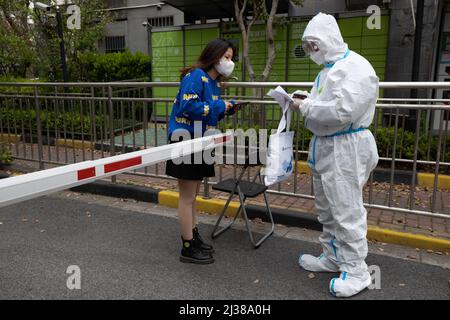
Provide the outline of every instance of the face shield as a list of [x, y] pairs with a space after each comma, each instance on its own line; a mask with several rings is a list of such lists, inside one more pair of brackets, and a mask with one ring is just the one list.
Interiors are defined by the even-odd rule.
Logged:
[[302, 42], [302, 48], [306, 55], [309, 56], [313, 53], [318, 51], [319, 49], [317, 43], [313, 41], [305, 40], [303, 41]]
[[316, 41], [307, 40], [303, 40], [302, 43], [302, 48], [307, 56], [316, 63], [316, 64], [321, 65], [325, 63], [325, 59], [323, 54], [320, 50]]

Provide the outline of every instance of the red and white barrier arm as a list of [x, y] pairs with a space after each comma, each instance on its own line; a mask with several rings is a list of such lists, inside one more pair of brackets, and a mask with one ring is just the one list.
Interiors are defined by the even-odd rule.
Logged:
[[162, 162], [205, 150], [209, 150], [221, 145], [231, 140], [233, 133], [225, 133], [179, 142], [180, 143], [166, 145], [106, 158], [78, 163], [8, 178], [0, 180], [0, 207], [2, 207], [77, 186], [89, 183], [100, 179]]

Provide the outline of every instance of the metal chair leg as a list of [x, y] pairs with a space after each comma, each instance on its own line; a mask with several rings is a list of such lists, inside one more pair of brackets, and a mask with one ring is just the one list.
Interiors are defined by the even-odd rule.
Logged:
[[240, 192], [240, 189], [238, 185], [238, 191], [240, 199], [242, 205], [243, 214], [247, 230], [249, 235], [250, 241], [256, 250], [257, 249], [258, 249], [264, 241], [268, 238], [273, 234], [275, 225], [273, 219], [272, 214], [270, 210], [266, 196], [264, 192], [264, 196], [266, 204], [266, 208], [268, 209], [268, 213], [271, 223], [271, 228], [269, 232], [262, 237], [259, 241], [255, 242], [252, 231], [251, 230], [250, 224], [244, 204], [245, 200]]
[[242, 204], [241, 204], [236, 213], [234, 217], [233, 221], [226, 226], [219, 230], [219, 225], [233, 197], [235, 192], [238, 187], [239, 182], [244, 174], [246, 170], [245, 166], [241, 172], [236, 184], [235, 184], [234, 188], [230, 194], [230, 195], [219, 217], [211, 234], [211, 238], [214, 239], [216, 238], [227, 230], [232, 227], [236, 220], [239, 215], [242, 208]]
[[[216, 238], [227, 230], [232, 227], [240, 213], [242, 209], [242, 211], [247, 231], [249, 235], [250, 241], [255, 249], [259, 248], [263, 242], [273, 234], [275, 227], [275, 225], [271, 211], [267, 198], [266, 192], [264, 192], [264, 198], [267, 210], [267, 214], [269, 218], [271, 223], [271, 230], [256, 242], [253, 235], [250, 225], [245, 206], [246, 196], [242, 194], [239, 184], [244, 173], [247, 168], [244, 167], [221, 213], [211, 234], [211, 236], [214, 240]], [[239, 196], [240, 205], [235, 215], [233, 220], [228, 225], [224, 227], [219, 230], [219, 225], [234, 195], [237, 190], [238, 198]], [[262, 178], [259, 171], [255, 177], [252, 182], [255, 182], [258, 177], [262, 184]]]
[[242, 205], [239, 207], [232, 221], [226, 226], [220, 229], [219, 230], [219, 225], [228, 207], [230, 202], [234, 195], [234, 191], [230, 196], [219, 217], [211, 234], [211, 238], [214, 239], [221, 235], [223, 233], [227, 230], [232, 227], [240, 213], [242, 208]]

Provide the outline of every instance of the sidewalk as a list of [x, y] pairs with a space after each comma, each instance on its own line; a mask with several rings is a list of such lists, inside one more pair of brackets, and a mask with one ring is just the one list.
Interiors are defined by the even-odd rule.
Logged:
[[[376, 209], [368, 209], [368, 219], [369, 225], [399, 231], [442, 238], [450, 240], [450, 219], [434, 218]], [[305, 212], [314, 215], [314, 201], [308, 199], [272, 194], [268, 194], [269, 203], [274, 207], [279, 207], [287, 210]], [[127, 174], [122, 174], [116, 177], [118, 183], [130, 184], [150, 187], [155, 189], [177, 191], [177, 184], [175, 180], [138, 176]], [[311, 178], [308, 174], [298, 173], [296, 177], [292, 176], [288, 181], [271, 189], [281, 191], [312, 195], [312, 183]], [[433, 195], [431, 188], [423, 187], [415, 187], [414, 202], [413, 210], [430, 211], [431, 200]], [[392, 206], [407, 208], [410, 194], [408, 185], [399, 184], [393, 185], [392, 196]], [[390, 184], [373, 181], [372, 203], [382, 205], [388, 205]], [[438, 190], [436, 197], [436, 212], [450, 214], [450, 190]], [[239, 172], [240, 168], [227, 165], [216, 166], [216, 177], [210, 180], [213, 182], [232, 177]], [[67, 148], [68, 162], [82, 161], [83, 150], [74, 150]], [[161, 163], [156, 166], [148, 167], [147, 174], [165, 174], [165, 164]], [[15, 160], [15, 165], [37, 171], [38, 164], [27, 161]], [[210, 188], [209, 198], [226, 199], [226, 194], [214, 191]], [[51, 146], [49, 151], [45, 145], [44, 154], [45, 158], [51, 152], [53, 162], [56, 158], [56, 148]], [[251, 200], [249, 204], [263, 205], [262, 196]], [[367, 185], [364, 190], [364, 202], [369, 203], [369, 188]], [[60, 146], [58, 151], [60, 159], [65, 159], [65, 150]], [[101, 158], [102, 151], [94, 151], [94, 159]], [[90, 151], [84, 151], [86, 160], [90, 160]], [[254, 175], [255, 169], [251, 169], [250, 178]], [[199, 195], [204, 195], [203, 184]], [[23, 145], [19, 149], [21, 156], [23, 153]], [[27, 153], [30, 154], [31, 148], [27, 146]], [[139, 173], [146, 173], [143, 169]], [[38, 152], [35, 147], [34, 154]], [[107, 156], [106, 151], [103, 156]]]

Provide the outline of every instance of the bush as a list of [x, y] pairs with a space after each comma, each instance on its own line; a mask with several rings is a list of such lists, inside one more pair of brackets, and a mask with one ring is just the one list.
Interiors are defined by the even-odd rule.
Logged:
[[85, 53], [81, 55], [79, 65], [72, 65], [71, 68], [72, 78], [79, 81], [98, 82], [105, 82], [116, 81], [145, 78], [149, 79], [151, 72], [151, 61], [150, 57], [139, 52], [134, 55], [128, 51], [123, 52], [104, 54], [100, 54], [91, 52]]
[[1, 142], [0, 143], [0, 166], [5, 165], [11, 164], [13, 159], [10, 151], [7, 147], [5, 143]]
[[[397, 142], [395, 154], [396, 158], [410, 159], [414, 159], [414, 152], [415, 134], [416, 133], [399, 128], [397, 132]], [[428, 159], [428, 149], [430, 149], [429, 159], [436, 159], [438, 144], [438, 136], [432, 136], [430, 141], [428, 134], [421, 133], [419, 136], [417, 153], [417, 159], [424, 160]], [[391, 157], [394, 139], [394, 130], [393, 126], [388, 128], [378, 128], [376, 134], [376, 140], [380, 156]], [[447, 161], [450, 157], [450, 152], [449, 148], [446, 148], [444, 157]], [[447, 137], [445, 142], [446, 146], [450, 146], [450, 137]], [[441, 147], [441, 160], [443, 151]]]
[[[42, 82], [46, 82], [46, 79], [29, 79], [10, 76], [0, 76], [0, 84], [1, 82], [8, 83], [25, 83]], [[18, 91], [18, 87], [10, 86], [0, 86], [0, 93], [15, 93]], [[34, 89], [31, 85], [30, 87], [20, 87], [20, 93], [23, 94], [32, 94], [34, 93]], [[50, 91], [53, 89], [51, 88], [44, 88], [42, 87], [38, 89], [41, 93], [46, 91]]]
[[[20, 34], [11, 31], [18, 31], [15, 26], [12, 30], [9, 28], [5, 28], [5, 24], [3, 22], [13, 17], [14, 25], [17, 23], [17, 27], [20, 25], [20, 20], [12, 15], [11, 7], [18, 5], [16, 3], [25, 3], [22, 1], [16, 1], [13, 3], [4, 1], [0, 1], [2, 7], [6, 6], [10, 9], [7, 11], [2, 11], [2, 18], [0, 32], [0, 75], [11, 75], [19, 77], [26, 76], [28, 69], [38, 61], [35, 53], [30, 45], [30, 40], [31, 34], [23, 34], [24, 30], [20, 30]], [[4, 16], [5, 12], [7, 17]]]
[[[59, 129], [61, 135], [64, 129], [64, 123], [65, 123], [67, 132], [71, 132], [73, 127], [75, 133], [80, 134], [89, 135], [91, 131], [91, 120], [90, 115], [83, 115], [83, 119], [79, 113], [73, 113], [69, 112], [56, 114], [53, 112], [49, 112], [43, 109], [40, 114], [41, 126], [43, 131], [46, 131], [47, 121], [51, 130]], [[31, 131], [36, 132], [36, 112], [32, 109], [28, 109], [24, 110], [8, 108], [2, 108], [0, 111], [0, 120], [3, 124], [3, 126], [9, 125], [10, 130], [14, 131], [14, 124], [19, 133], [22, 128], [22, 123], [26, 131]], [[105, 123], [108, 125], [108, 118], [103, 117], [103, 119], [97, 114], [94, 121], [96, 129], [97, 135], [99, 135], [101, 125]]]

